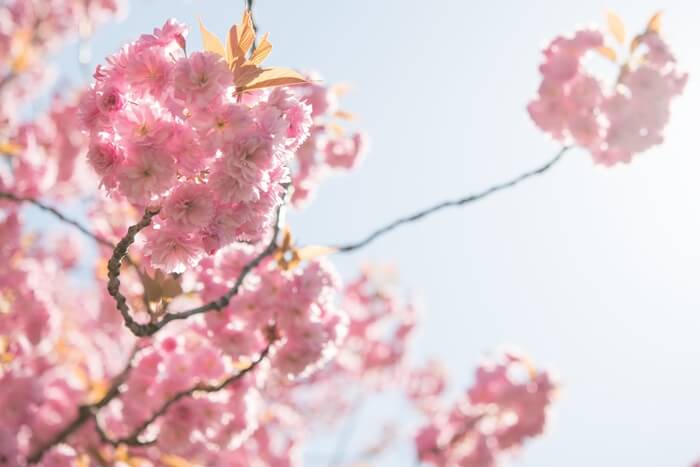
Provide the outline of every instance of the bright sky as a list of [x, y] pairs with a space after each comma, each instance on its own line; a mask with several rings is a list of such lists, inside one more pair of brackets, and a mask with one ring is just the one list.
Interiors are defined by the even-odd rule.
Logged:
[[[616, 11], [635, 33], [657, 9], [665, 9], [664, 29], [682, 64], [692, 73], [686, 92], [675, 105], [666, 144], [639, 157], [629, 166], [606, 169], [593, 166], [587, 153], [573, 152], [547, 175], [473, 206], [440, 214], [391, 234], [352, 256], [334, 258], [347, 278], [366, 260], [393, 261], [401, 273], [402, 287], [420, 297], [425, 308], [413, 358], [437, 357], [447, 362], [456, 392], [471, 382], [473, 369], [483, 355], [508, 344], [524, 350], [541, 366], [556, 369], [563, 386], [548, 434], [527, 446], [514, 467], [687, 466], [700, 455], [699, 374], [700, 237], [698, 140], [700, 55], [700, 1], [523, 1], [481, 2], [396, 0], [312, 1], [257, 0], [255, 15], [261, 29], [270, 32], [274, 48], [270, 64], [317, 70], [331, 83], [342, 81], [353, 85], [343, 107], [361, 116], [358, 125], [369, 133], [373, 148], [357, 173], [328, 180], [307, 212], [292, 217], [294, 229], [302, 243], [327, 244], [356, 240], [387, 220], [442, 200], [483, 188], [541, 164], [558, 150], [530, 122], [524, 107], [538, 85], [539, 50], [545, 41], [578, 25], [601, 21], [607, 8]], [[193, 25], [200, 16], [212, 30], [222, 32], [240, 16], [243, 1], [132, 0], [130, 16], [124, 22], [102, 26], [93, 39], [93, 60], [103, 56], [172, 16]], [[384, 419], [404, 412], [400, 403], [373, 401], [360, 412], [359, 427], [347, 452], [376, 436]], [[406, 446], [381, 459], [378, 465], [409, 466], [410, 450]], [[76, 79], [80, 78], [75, 46], [59, 62]], [[316, 454], [331, 449], [328, 439], [313, 447], [308, 465], [325, 465]], [[199, 45], [198, 34], [192, 34], [192, 44]], [[404, 417], [407, 426], [417, 419]]]

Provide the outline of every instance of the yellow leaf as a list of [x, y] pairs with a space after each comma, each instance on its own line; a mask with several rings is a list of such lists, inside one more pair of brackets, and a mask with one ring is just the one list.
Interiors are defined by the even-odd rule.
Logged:
[[108, 381], [100, 380], [98, 381], [93, 381], [90, 385], [90, 390], [86, 397], [86, 404], [93, 404], [99, 401], [104, 397], [107, 392], [109, 388]]
[[0, 153], [7, 155], [13, 156], [19, 154], [23, 147], [10, 141], [5, 141], [0, 143]]
[[277, 86], [283, 86], [303, 84], [308, 82], [300, 73], [288, 68], [270, 68], [268, 69], [261, 69], [259, 73], [253, 79], [240, 82], [235, 81], [238, 92]]
[[206, 28], [200, 18], [199, 22], [200, 30], [202, 37], [203, 46], [205, 51], [209, 51], [217, 54], [225, 58], [226, 54], [222, 43], [219, 38], [208, 30]]
[[86, 454], [81, 454], [75, 461], [75, 467], [90, 467], [90, 457]]
[[235, 369], [240, 371], [248, 369], [252, 365], [252, 361], [248, 358], [243, 356], [244, 357], [240, 357], [236, 362], [233, 363], [234, 370]]
[[616, 14], [610, 11], [606, 14], [608, 29], [619, 43], [624, 43], [625, 39], [625, 28], [623, 23], [620, 17]]
[[164, 467], [198, 467], [198, 465], [190, 462], [183, 458], [175, 455], [166, 454], [160, 457], [160, 461]]
[[337, 248], [325, 246], [317, 245], [309, 245], [296, 250], [296, 252], [300, 260], [310, 260], [318, 257], [327, 256], [334, 253], [338, 251]]
[[337, 97], [341, 97], [348, 93], [350, 90], [350, 85], [346, 83], [339, 83], [335, 84], [330, 87], [330, 91]]
[[615, 62], [617, 58], [617, 55], [615, 51], [609, 47], [605, 46], [601, 46], [596, 49], [601, 55], [610, 60], [613, 62]]
[[334, 135], [339, 137], [345, 135], [345, 129], [340, 125], [334, 122], [331, 122], [325, 125], [328, 132], [333, 134]]
[[345, 111], [341, 110], [337, 110], [334, 114], [335, 117], [345, 120], [351, 121], [355, 119], [355, 115], [352, 113]]
[[637, 49], [641, 42], [641, 37], [640, 35], [636, 35], [632, 40], [630, 44], [630, 49], [629, 47], [630, 52], [634, 52]]
[[655, 13], [649, 21], [647, 25], [646, 30], [648, 32], [660, 33], [661, 27], [662, 12], [660, 11]]
[[232, 70], [233, 69], [245, 63], [247, 53], [251, 48], [255, 40], [255, 33], [252, 22], [250, 11], [245, 9], [240, 25], [233, 25], [230, 29], [227, 38], [227, 59]]
[[272, 49], [272, 46], [268, 39], [268, 33], [265, 33], [249, 60], [252, 63], [256, 65], [260, 65], [270, 53]]

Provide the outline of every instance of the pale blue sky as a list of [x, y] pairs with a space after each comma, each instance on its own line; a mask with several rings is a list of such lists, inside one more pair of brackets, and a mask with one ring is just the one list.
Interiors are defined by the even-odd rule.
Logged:
[[[294, 230], [302, 242], [330, 244], [358, 239], [378, 225], [417, 208], [489, 186], [542, 163], [557, 151], [530, 122], [524, 107], [537, 86], [540, 46], [554, 35], [603, 18], [606, 8], [616, 11], [631, 29], [640, 29], [655, 10], [665, 9], [664, 29], [691, 78], [686, 94], [676, 103], [666, 145], [641, 156], [630, 166], [608, 169], [593, 166], [588, 155], [577, 150], [544, 177], [464, 209], [445, 212], [391, 234], [352, 256], [334, 258], [348, 277], [367, 259], [395, 261], [401, 273], [402, 286], [418, 295], [425, 306], [414, 357], [438, 356], [450, 367], [456, 389], [470, 383], [473, 369], [483, 354], [509, 344], [525, 350], [539, 364], [558, 371], [563, 387], [548, 434], [530, 444], [512, 464], [519, 467], [686, 466], [700, 454], [700, 343], [698, 339], [700, 294], [700, 220], [697, 207], [700, 196], [697, 128], [699, 93], [693, 72], [700, 72], [700, 3], [692, 1], [416, 1], [402, 0], [306, 1], [258, 0], [255, 13], [262, 31], [270, 31], [274, 49], [269, 63], [318, 70], [330, 82], [351, 82], [353, 91], [343, 99], [344, 108], [361, 116], [358, 124], [371, 135], [372, 148], [364, 164], [353, 175], [329, 179], [308, 211], [292, 217]], [[124, 22], [102, 26], [93, 39], [93, 59], [115, 51], [121, 44], [173, 17], [193, 25], [200, 15], [211, 29], [222, 33], [241, 14], [242, 0], [132, 0], [131, 13]], [[363, 410], [357, 440], [371, 439], [383, 417], [403, 412], [400, 403], [383, 401]], [[59, 61], [75, 81], [80, 79], [76, 47], [70, 47]], [[377, 465], [409, 466], [409, 449], [403, 448], [382, 459]], [[199, 45], [198, 34], [192, 34], [191, 44]], [[328, 448], [324, 441], [314, 452]]]

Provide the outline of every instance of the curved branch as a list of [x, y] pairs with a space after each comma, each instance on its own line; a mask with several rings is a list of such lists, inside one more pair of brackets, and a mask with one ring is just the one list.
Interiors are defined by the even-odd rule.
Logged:
[[277, 207], [271, 240], [260, 253], [243, 267], [234, 284], [227, 292], [217, 299], [203, 305], [184, 311], [165, 314], [160, 321], [143, 324], [137, 323], [131, 316], [126, 299], [119, 291], [120, 282], [119, 277], [121, 260], [127, 253], [128, 248], [134, 241], [135, 235], [149, 224], [151, 219], [156, 212], [146, 212], [140, 222], [130, 227], [126, 235], [117, 245], [108, 264], [108, 291], [117, 303], [117, 307], [121, 313], [127, 327], [131, 330], [133, 334], [140, 337], [151, 336], [172, 321], [183, 320], [195, 315], [212, 311], [219, 311], [226, 307], [234, 296], [238, 294], [245, 279], [266, 257], [270, 256], [276, 251], [279, 234], [281, 230], [282, 211], [289, 198], [289, 190], [283, 202]]
[[117, 396], [119, 395], [121, 386], [126, 380], [130, 371], [131, 371], [134, 358], [138, 351], [138, 346], [131, 353], [128, 359], [125, 367], [114, 379], [111, 386], [100, 400], [92, 404], [79, 406], [77, 415], [66, 427], [37, 449], [27, 459], [28, 464], [34, 464], [40, 462], [44, 455], [52, 448], [64, 442], [68, 437], [74, 433], [93, 417], [96, 411], [105, 406]]
[[367, 245], [379, 237], [405, 224], [414, 222], [448, 207], [456, 207], [461, 206], [475, 202], [487, 197], [492, 194], [512, 187], [528, 179], [546, 172], [558, 162], [571, 147], [569, 146], [563, 146], [555, 156], [543, 165], [537, 168], [522, 174], [508, 181], [493, 186], [483, 191], [463, 197], [458, 199], [445, 201], [431, 207], [427, 208], [405, 217], [400, 218], [376, 230], [359, 242], [336, 246], [337, 253], [348, 253], [359, 249]]
[[102, 441], [115, 447], [120, 445], [137, 446], [147, 446], [157, 443], [157, 438], [146, 441], [140, 441], [139, 438], [148, 428], [152, 424], [159, 418], [164, 415], [173, 404], [184, 398], [193, 396], [196, 392], [213, 393], [221, 390], [244, 377], [247, 373], [251, 372], [268, 356], [272, 343], [271, 341], [263, 350], [258, 357], [247, 367], [228, 377], [218, 384], [198, 384], [188, 389], [176, 393], [162, 404], [149, 418], [132, 431], [129, 435], [119, 438], [114, 439], [109, 437], [100, 426], [96, 416], [96, 425], [98, 433]]
[[153, 323], [141, 324], [135, 321], [132, 317], [125, 297], [120, 291], [120, 277], [121, 262], [127, 255], [128, 248], [134, 243], [136, 235], [147, 226], [151, 223], [152, 218], [159, 212], [159, 209], [152, 210], [146, 209], [142, 218], [138, 223], [129, 227], [125, 236], [118, 242], [108, 263], [108, 283], [107, 287], [109, 294], [113, 297], [126, 325], [135, 335], [140, 336], [150, 335], [158, 330], [153, 330]]

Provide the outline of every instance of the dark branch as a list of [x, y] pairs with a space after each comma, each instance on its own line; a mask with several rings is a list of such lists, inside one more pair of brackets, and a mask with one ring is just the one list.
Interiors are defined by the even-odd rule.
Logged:
[[251, 49], [251, 54], [255, 52], [257, 45], [257, 39], [258, 27], [254, 17], [253, 12], [254, 0], [245, 0], [247, 10], [250, 11], [251, 18], [253, 29], [255, 33], [256, 37], [254, 39]]
[[187, 397], [190, 397], [199, 392], [208, 393], [218, 392], [233, 383], [241, 379], [248, 373], [252, 371], [268, 356], [272, 343], [269, 343], [260, 354], [249, 366], [235, 374], [228, 377], [218, 384], [198, 384], [186, 390], [178, 392], [167, 400], [145, 421], [137, 427], [127, 436], [115, 439], [109, 437], [100, 426], [96, 419], [96, 426], [100, 437], [102, 441], [113, 446], [125, 445], [132, 446], [147, 446], [157, 443], [157, 438], [145, 442], [138, 439], [148, 428], [152, 424], [159, 418], [164, 415], [173, 404]]
[[114, 379], [111, 386], [100, 400], [92, 404], [79, 406], [77, 416], [62, 430], [41, 446], [32, 454], [28, 457], [27, 462], [30, 464], [38, 463], [49, 450], [65, 441], [68, 437], [74, 433], [93, 417], [97, 410], [105, 406], [117, 396], [119, 395], [121, 386], [125, 381], [132, 368], [133, 360], [138, 350], [138, 346], [132, 352], [129, 357], [125, 367]]
[[533, 170], [524, 173], [508, 181], [493, 186], [483, 191], [463, 197], [458, 199], [445, 201], [405, 217], [400, 218], [378, 229], [359, 242], [338, 246], [336, 246], [338, 253], [348, 253], [359, 249], [367, 245], [379, 237], [405, 224], [414, 222], [448, 207], [458, 207], [478, 201], [496, 192], [510, 188], [532, 177], [542, 174], [547, 171], [558, 162], [571, 147], [565, 145], [556, 155], [556, 156], [543, 165]]
[[127, 327], [137, 336], [144, 336], [153, 334], [157, 329], [153, 330], [154, 323], [142, 324], [135, 321], [132, 317], [125, 297], [120, 291], [120, 279], [121, 261], [126, 257], [128, 249], [134, 242], [137, 234], [151, 223], [152, 218], [159, 212], [159, 209], [153, 210], [146, 209], [145, 213], [138, 223], [129, 227], [126, 235], [118, 243], [114, 248], [113, 253], [108, 263], [108, 283], [107, 288], [110, 295], [115, 299], [116, 305], [122, 316]]
[[8, 192], [0, 192], [0, 198], [19, 203], [25, 202], [33, 205], [46, 212], [50, 213], [61, 221], [74, 227], [82, 233], [103, 245], [110, 248], [114, 248], [114, 244], [111, 242], [93, 233], [79, 222], [68, 217], [58, 210], [42, 202], [32, 198], [18, 196]]
[[121, 260], [126, 254], [128, 247], [133, 243], [135, 235], [147, 225], [154, 213], [149, 216], [148, 211], [144, 214], [144, 218], [137, 224], [129, 228], [127, 236], [118, 243], [108, 264], [109, 277], [108, 290], [117, 303], [117, 307], [123, 316], [126, 325], [134, 335], [142, 337], [153, 335], [172, 321], [183, 320], [195, 315], [212, 311], [218, 311], [224, 309], [230, 302], [231, 298], [238, 294], [245, 279], [266, 257], [270, 256], [276, 251], [279, 234], [281, 229], [282, 211], [289, 198], [290, 191], [288, 191], [282, 204], [277, 207], [271, 240], [260, 253], [243, 267], [234, 284], [224, 295], [206, 304], [184, 311], [165, 314], [160, 321], [143, 324], [138, 323], [131, 317], [126, 299], [119, 291], [119, 275]]

